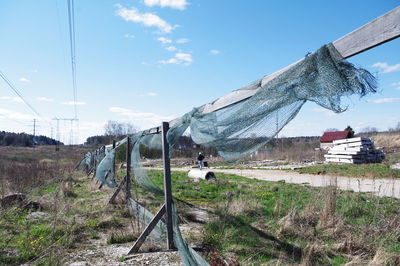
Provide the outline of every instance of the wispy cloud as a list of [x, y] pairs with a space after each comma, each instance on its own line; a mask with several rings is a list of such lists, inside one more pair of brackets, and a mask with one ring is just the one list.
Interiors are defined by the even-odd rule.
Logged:
[[118, 107], [110, 107], [109, 110], [110, 112], [118, 114], [127, 118], [135, 125], [143, 129], [159, 125], [164, 121], [169, 121], [173, 119], [173, 117], [169, 116], [162, 116], [152, 113], [144, 112], [140, 112], [130, 109]]
[[24, 77], [21, 77], [19, 80], [20, 82], [24, 82], [25, 83], [30, 82], [30, 80]]
[[2, 96], [0, 98], [2, 100], [6, 100], [14, 102], [23, 103], [23, 102], [22, 98], [18, 97]]
[[150, 97], [158, 96], [158, 93], [153, 92], [149, 92], [145, 94], [148, 96], [152, 96]]
[[168, 51], [175, 51], [178, 49], [174, 46], [169, 46], [164, 48]]
[[210, 53], [214, 55], [216, 55], [222, 53], [218, 50], [212, 49], [214, 50], [210, 50]]
[[168, 7], [181, 10], [184, 10], [188, 4], [186, 0], [144, 0], [144, 4], [151, 7], [153, 6]]
[[181, 44], [188, 43], [189, 41], [189, 39], [185, 38], [181, 38], [177, 40], [176, 43]]
[[381, 73], [389, 73], [393, 72], [398, 71], [400, 70], [400, 64], [390, 65], [386, 62], [378, 62], [372, 65], [372, 66], [379, 69]]
[[31, 120], [35, 118], [34, 116], [27, 114], [20, 113], [12, 110], [0, 108], [0, 117], [3, 116], [9, 119], [14, 120]]
[[34, 73], [38, 73], [38, 70], [37, 69], [33, 69], [32, 72]]
[[117, 8], [116, 15], [121, 17], [122, 18], [126, 21], [134, 22], [136, 23], [140, 23], [147, 27], [155, 27], [159, 29], [161, 33], [171, 33], [175, 27], [170, 24], [155, 14], [153, 13], [141, 13], [135, 8], [130, 9], [126, 8], [121, 5], [117, 4]]
[[37, 97], [36, 99], [37, 101], [46, 102], [52, 102], [55, 100], [50, 98], [44, 97]]
[[171, 42], [173, 41], [169, 39], [164, 37], [160, 37], [156, 39], [161, 42], [163, 44], [173, 43]]
[[400, 98], [383, 98], [379, 99], [371, 100], [368, 101], [374, 103], [378, 104], [385, 103], [389, 103], [398, 102], [400, 99]]
[[394, 89], [400, 90], [400, 82], [396, 82], [389, 84], [394, 87], [396, 88]]
[[131, 34], [124, 34], [123, 37], [128, 39], [132, 39], [135, 38], [135, 35]]
[[313, 111], [316, 112], [325, 114], [327, 116], [333, 116], [337, 115], [337, 114], [330, 110], [323, 108], [313, 108]]
[[190, 53], [176, 53], [174, 57], [167, 60], [160, 60], [159, 63], [162, 64], [182, 64], [186, 66], [187, 66], [191, 65], [193, 61], [192, 56]]
[[67, 102], [63, 102], [60, 104], [67, 105], [75, 105], [73, 104], [80, 105], [85, 105], [88, 103], [84, 102], [79, 102], [69, 101]]

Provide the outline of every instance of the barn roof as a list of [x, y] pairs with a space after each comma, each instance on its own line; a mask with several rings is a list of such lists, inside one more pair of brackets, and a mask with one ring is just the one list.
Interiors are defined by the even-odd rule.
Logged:
[[346, 131], [323, 132], [325, 133], [321, 136], [320, 141], [322, 143], [332, 142], [335, 140], [345, 139], [348, 138], [350, 131], [344, 130]]

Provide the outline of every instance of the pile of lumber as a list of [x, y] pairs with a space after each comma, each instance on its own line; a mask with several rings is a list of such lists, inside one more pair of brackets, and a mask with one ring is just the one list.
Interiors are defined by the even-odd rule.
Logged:
[[361, 137], [357, 137], [355, 138], [351, 138], [333, 141], [333, 146], [328, 152], [325, 156], [324, 154], [326, 162], [354, 163], [373, 163], [382, 162], [385, 156], [383, 152], [379, 150], [375, 149], [373, 142], [369, 138]]

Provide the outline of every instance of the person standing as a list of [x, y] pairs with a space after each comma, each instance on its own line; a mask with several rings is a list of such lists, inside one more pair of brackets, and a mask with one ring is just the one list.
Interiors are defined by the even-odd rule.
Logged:
[[197, 158], [199, 165], [200, 170], [202, 170], [203, 165], [203, 161], [205, 157], [203, 156], [201, 152], [199, 152], [199, 154]]

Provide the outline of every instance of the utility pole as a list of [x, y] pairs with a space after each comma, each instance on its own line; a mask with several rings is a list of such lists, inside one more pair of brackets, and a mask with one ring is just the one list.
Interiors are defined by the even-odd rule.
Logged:
[[35, 142], [36, 128], [36, 119], [33, 119], [33, 137], [32, 144], [34, 148], [35, 146]]

